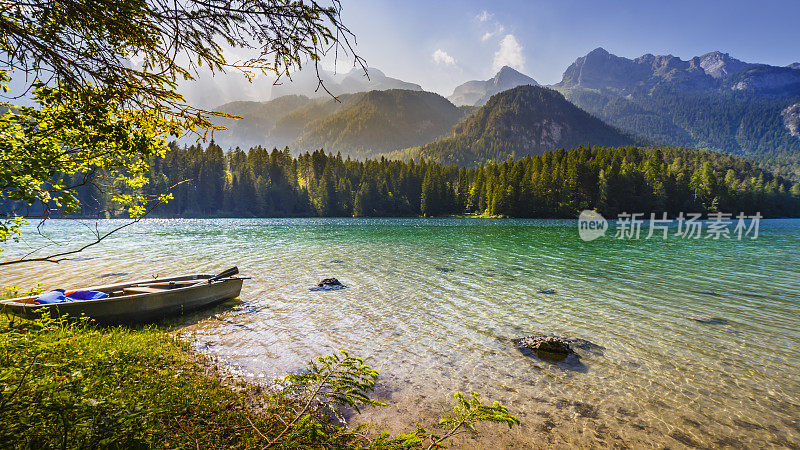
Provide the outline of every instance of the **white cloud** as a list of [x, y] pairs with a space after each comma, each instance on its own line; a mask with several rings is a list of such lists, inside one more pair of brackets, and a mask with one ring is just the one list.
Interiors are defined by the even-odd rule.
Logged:
[[501, 40], [499, 49], [495, 53], [493, 63], [493, 71], [495, 72], [504, 66], [509, 66], [520, 71], [524, 70], [525, 60], [523, 53], [523, 47], [512, 34], [508, 34]]
[[496, 28], [494, 31], [486, 32], [481, 38], [482, 41], [485, 42], [493, 37], [497, 36], [505, 31], [505, 29], [502, 25], [498, 24], [496, 24]]
[[476, 16], [477, 20], [481, 22], [485, 22], [489, 20], [493, 17], [493, 14], [492, 14], [485, 10], [484, 9], [481, 13]]
[[432, 58], [436, 64], [451, 65], [455, 65], [456, 62], [455, 59], [442, 49], [438, 49], [432, 53]]

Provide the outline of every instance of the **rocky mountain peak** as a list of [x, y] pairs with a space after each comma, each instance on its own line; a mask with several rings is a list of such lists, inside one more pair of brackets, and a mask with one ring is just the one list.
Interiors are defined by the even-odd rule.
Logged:
[[637, 84], [649, 76], [652, 71], [651, 65], [655, 57], [650, 58], [648, 54], [636, 61], [611, 54], [601, 47], [600, 47], [577, 59], [567, 68], [559, 85], [566, 86], [580, 86], [588, 88], [595, 88], [610, 87], [620, 89], [625, 89], [629, 86]]
[[611, 55], [610, 53], [603, 48], [602, 47], [598, 47], [590, 52], [585, 56], [590, 57], [606, 57]]
[[714, 51], [706, 54], [699, 57], [699, 66], [704, 70], [706, 74], [716, 79], [724, 78], [741, 72], [748, 68], [750, 64], [731, 57], [728, 53], [723, 53], [718, 51]]
[[531, 84], [535, 86], [540, 84], [533, 79], [508, 66], [503, 66], [500, 70], [491, 80], [487, 80], [487, 82], [503, 90], [509, 89], [521, 85]]
[[486, 103], [491, 96], [500, 92], [520, 86], [525, 85], [539, 86], [538, 82], [532, 78], [508, 66], [503, 66], [493, 78], [484, 81], [478, 80], [467, 81], [454, 89], [453, 93], [448, 98], [452, 103], [458, 106], [469, 105], [473, 105], [480, 106]]

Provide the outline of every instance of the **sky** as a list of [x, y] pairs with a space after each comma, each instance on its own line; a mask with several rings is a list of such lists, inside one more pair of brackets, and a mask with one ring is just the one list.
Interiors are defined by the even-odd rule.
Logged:
[[[389, 76], [420, 84], [424, 89], [448, 96], [457, 85], [472, 79], [489, 79], [503, 65], [509, 65], [545, 84], [557, 83], [568, 65], [599, 46], [616, 55], [632, 58], [648, 53], [674, 55], [686, 60], [718, 49], [742, 60], [783, 66], [800, 60], [800, 0], [692, 0], [527, 0], [488, 1], [466, 0], [342, 0], [342, 19], [357, 37], [357, 53], [366, 59], [369, 66], [380, 69]], [[261, 79], [247, 87], [233, 74], [228, 80], [212, 80], [218, 89], [207, 89], [205, 79], [187, 91], [187, 96], [198, 99], [214, 94], [226, 97], [237, 95], [255, 100], [269, 99], [269, 80]], [[340, 73], [352, 69], [352, 60], [339, 60], [335, 66]], [[334, 68], [332, 58], [326, 58], [325, 66]]]
[[769, 0], [753, 1], [731, 0], [660, 0], [587, 0], [467, 1], [437, 0], [431, 1], [343, 0], [343, 20], [358, 37], [358, 50], [371, 66], [379, 68], [388, 75], [421, 84], [425, 89], [449, 95], [455, 86], [470, 79], [488, 79], [504, 64], [514, 67], [543, 84], [558, 83], [567, 66], [593, 49], [601, 46], [616, 55], [634, 58], [647, 53], [670, 54], [686, 59], [716, 50], [729, 53], [740, 60], [785, 66], [800, 59], [800, 0]]
[[[341, 0], [343, 21], [357, 37], [357, 53], [366, 59], [368, 65], [379, 69], [389, 76], [420, 84], [424, 89], [448, 96], [457, 85], [469, 80], [491, 78], [502, 65], [510, 65], [545, 85], [558, 82], [568, 65], [599, 46], [616, 55], [632, 58], [648, 53], [675, 55], [685, 60], [717, 49], [741, 60], [783, 66], [800, 60], [800, 0], [658, 0], [502, 0], [488, 1], [466, 0]], [[180, 90], [192, 104], [204, 107], [213, 107], [232, 100], [269, 100], [272, 80], [261, 76], [252, 84], [236, 73], [213, 77], [203, 72], [195, 82], [183, 83]], [[352, 69], [352, 60], [339, 60], [335, 66], [340, 73]], [[334, 68], [333, 58], [325, 58], [324, 66]]]

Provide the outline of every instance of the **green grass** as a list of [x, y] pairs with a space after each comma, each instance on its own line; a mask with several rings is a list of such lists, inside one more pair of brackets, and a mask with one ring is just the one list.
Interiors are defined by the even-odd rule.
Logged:
[[98, 329], [86, 324], [75, 324], [62, 321], [12, 321], [4, 317], [0, 326], [0, 385], [3, 389], [0, 413], [0, 440], [24, 448], [69, 448], [107, 446], [133, 448], [138, 447], [185, 448], [253, 447], [263, 441], [256, 428], [268, 429], [274, 425], [269, 415], [254, 413], [259, 396], [256, 387], [246, 388], [213, 372], [203, 360], [189, 352], [186, 344], [153, 327]]
[[286, 377], [288, 388], [275, 394], [225, 376], [204, 358], [191, 350], [189, 344], [154, 326], [100, 328], [84, 321], [77, 322], [58, 319], [21, 320], [12, 316], [0, 315], [0, 448], [267, 448], [272, 447], [295, 448], [438, 448], [446, 438], [472, 428], [476, 423], [485, 421], [505, 423], [511, 426], [519, 422], [501, 405], [485, 406], [476, 398], [456, 397], [457, 405], [453, 413], [440, 422], [441, 437], [420, 427], [405, 435], [391, 436], [371, 430], [367, 426], [341, 427], [329, 421], [331, 413], [342, 407], [380, 406], [368, 397], [378, 376], [361, 361], [344, 352], [311, 361], [305, 374]]

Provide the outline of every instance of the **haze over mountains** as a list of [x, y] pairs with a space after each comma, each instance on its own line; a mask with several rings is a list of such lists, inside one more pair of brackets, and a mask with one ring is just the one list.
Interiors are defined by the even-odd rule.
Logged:
[[[335, 73], [320, 68], [319, 77], [324, 81], [325, 87], [334, 95], [349, 94], [374, 90], [400, 89], [418, 91], [422, 90], [420, 85], [389, 77], [376, 68], [367, 68], [367, 74], [359, 67], [353, 69], [346, 73]], [[331, 98], [329, 94], [320, 86], [316, 71], [313, 65], [306, 65], [303, 69], [292, 74], [291, 79], [285, 78], [278, 84], [271, 86], [271, 100], [288, 95], [302, 95], [310, 98], [323, 97]]]
[[[368, 157], [388, 153], [404, 157], [417, 155], [464, 164], [475, 164], [486, 160], [539, 153], [549, 149], [583, 144], [602, 145], [621, 145], [633, 142], [680, 145], [747, 156], [790, 172], [797, 171], [800, 152], [800, 63], [782, 67], [743, 62], [725, 53], [714, 52], [684, 60], [670, 55], [658, 56], [647, 54], [635, 59], [619, 57], [599, 48], [577, 60], [565, 70], [562, 80], [552, 87], [564, 96], [542, 89], [522, 89], [493, 101], [494, 97], [521, 86], [539, 86], [534, 79], [505, 66], [492, 79], [469, 81], [457, 87], [448, 98], [422, 91], [419, 85], [388, 77], [376, 69], [370, 69], [369, 81], [360, 70], [341, 75], [321, 74], [330, 90], [340, 96], [341, 104], [317, 88], [316, 74], [307, 71], [293, 75], [294, 83], [273, 87], [273, 100], [266, 102], [235, 102], [220, 106], [220, 110], [246, 117], [231, 124], [231, 132], [217, 134], [217, 142], [224, 146], [289, 146], [296, 152], [320, 148], [357, 157]], [[608, 124], [570, 110], [565, 99]], [[394, 89], [385, 95], [362, 91]]]
[[393, 89], [384, 91], [375, 90], [339, 96], [339, 101], [328, 97], [310, 98], [298, 95], [283, 96], [267, 102], [232, 102], [217, 108], [221, 111], [242, 116], [244, 119], [220, 121], [231, 130], [214, 133], [216, 142], [224, 147], [248, 147], [261, 145], [268, 148], [289, 146], [295, 154], [321, 148], [334, 153], [339, 152], [357, 158], [369, 157], [401, 148], [423, 145], [451, 132], [453, 128], [470, 110], [456, 107], [438, 94], [422, 91]]

